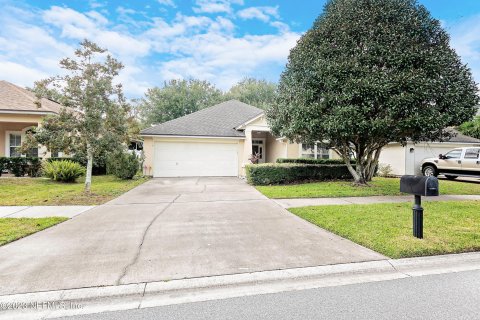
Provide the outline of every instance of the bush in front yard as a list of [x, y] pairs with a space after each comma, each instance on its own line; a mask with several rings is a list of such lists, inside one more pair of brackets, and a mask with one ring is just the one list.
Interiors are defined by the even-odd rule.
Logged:
[[47, 162], [49, 161], [44, 162], [43, 167], [43, 174], [47, 177], [55, 181], [66, 182], [74, 182], [78, 178], [84, 175], [86, 170], [79, 164], [75, 162], [68, 160], [62, 160], [60, 161], [55, 161]]
[[314, 164], [306, 164], [279, 163], [275, 164], [246, 165], [246, 172], [247, 180], [250, 184], [255, 185], [284, 184], [297, 182], [312, 181], [337, 180], [350, 180], [352, 177], [346, 166], [341, 164], [322, 164], [318, 165]]
[[[344, 164], [344, 161], [341, 159], [323, 159], [303, 158], [279, 158], [275, 161], [278, 163], [286, 163], [307, 164]], [[356, 163], [353, 160], [352, 163]]]
[[27, 172], [28, 167], [27, 158], [23, 157], [11, 157], [13, 158], [9, 158], [9, 161], [8, 168], [15, 177], [24, 177]]
[[39, 177], [41, 174], [42, 163], [42, 159], [37, 157], [28, 157], [27, 159], [26, 157], [27, 165], [27, 169], [26, 169], [28, 176], [33, 177]]
[[140, 168], [140, 162], [138, 158], [134, 153], [126, 152], [119, 152], [112, 154], [109, 158], [107, 162], [107, 173], [112, 174], [121, 179], [132, 179], [136, 175]]
[[0, 177], [3, 170], [8, 170], [17, 177], [22, 177], [26, 174], [31, 177], [37, 177], [40, 175], [41, 167], [41, 162], [42, 162], [41, 158], [35, 157], [14, 157], [10, 158], [6, 157], [0, 157]]
[[5, 157], [0, 157], [0, 176], [1, 176], [3, 171], [6, 170], [8, 170], [9, 160], [9, 158]]

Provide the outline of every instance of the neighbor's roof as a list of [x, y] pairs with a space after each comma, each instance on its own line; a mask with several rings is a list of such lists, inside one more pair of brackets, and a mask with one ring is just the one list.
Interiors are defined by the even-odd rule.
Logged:
[[50, 100], [43, 98], [41, 100], [41, 106], [39, 107], [34, 103], [38, 100], [33, 92], [18, 86], [6, 81], [0, 80], [0, 113], [5, 111], [9, 112], [28, 113], [59, 113], [62, 108], [62, 105]]
[[181, 136], [200, 136], [223, 137], [245, 137], [245, 133], [234, 128], [262, 114], [263, 110], [241, 102], [237, 100], [230, 100], [179, 118], [142, 130], [140, 135], [158, 135]]
[[449, 128], [445, 130], [449, 132], [450, 132], [456, 135], [452, 137], [453, 138], [447, 140], [447, 142], [454, 143], [480, 143], [480, 139], [477, 139], [463, 134], [456, 130], [452, 128]]

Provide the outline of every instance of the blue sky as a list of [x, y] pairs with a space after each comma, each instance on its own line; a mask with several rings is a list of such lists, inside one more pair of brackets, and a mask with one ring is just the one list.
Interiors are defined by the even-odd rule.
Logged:
[[[34, 81], [59, 73], [58, 62], [62, 57], [71, 55], [78, 42], [86, 37], [109, 49], [125, 66], [119, 79], [124, 85], [127, 96], [131, 98], [141, 97], [147, 88], [161, 85], [166, 80], [177, 78], [197, 78], [210, 81], [224, 90], [245, 77], [253, 77], [276, 81], [284, 67], [289, 51], [322, 11], [325, 0], [267, 0], [263, 1], [247, 0], [160, 0], [138, 1], [79, 0], [63, 1], [0, 0], [0, 78], [24, 86], [31, 86]], [[451, 42], [464, 61], [471, 67], [477, 82], [480, 82], [480, 0], [420, 0], [443, 25], [451, 35]]]

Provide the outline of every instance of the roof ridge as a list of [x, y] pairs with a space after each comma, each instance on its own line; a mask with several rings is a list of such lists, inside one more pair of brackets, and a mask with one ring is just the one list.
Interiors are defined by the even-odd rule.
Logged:
[[[194, 112], [185, 115], [177, 118], [153, 125], [149, 128], [152, 128], [161, 125], [168, 124], [177, 120], [182, 119], [191, 115], [196, 114], [202, 113], [212, 109], [213, 108], [221, 106], [229, 102], [238, 102], [255, 109], [258, 109], [259, 111], [258, 115], [255, 116], [255, 117], [262, 113], [265, 111], [261, 109], [248, 104], [241, 101], [237, 99], [231, 99], [229, 100], [223, 101], [212, 106], [203, 108]], [[238, 125], [232, 128], [235, 129]], [[254, 118], [253, 116], [252, 119]], [[239, 124], [240, 125], [243, 123]]]
[[35, 103], [35, 99], [34, 99], [24, 91], [28, 91], [28, 89], [22, 88], [19, 86], [10, 82], [3, 80], [1, 81], [5, 82], [8, 85], [12, 87], [17, 91], [19, 92], [30, 100], [34, 103]]
[[[2, 102], [6, 102], [7, 104], [12, 103], [17, 106], [11, 108], [7, 107], [3, 110], [19, 110], [35, 112], [44, 112], [59, 113], [59, 111], [63, 106], [59, 103], [47, 98], [42, 98], [38, 99], [35, 92], [5, 80], [0, 80], [0, 83], [7, 93], [6, 96], [8, 100], [2, 100]], [[10, 97], [8, 93], [8, 92], [10, 92]], [[8, 101], [9, 98], [12, 101]]]

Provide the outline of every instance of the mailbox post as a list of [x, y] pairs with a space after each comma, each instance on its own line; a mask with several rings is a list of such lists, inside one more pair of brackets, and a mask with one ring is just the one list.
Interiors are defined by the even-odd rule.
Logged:
[[421, 196], [419, 195], [415, 195], [415, 200], [413, 208], [413, 235], [417, 238], [423, 239], [423, 209], [421, 205]]
[[413, 235], [418, 238], [423, 239], [423, 209], [421, 205], [421, 196], [439, 196], [438, 180], [436, 177], [428, 176], [430, 177], [416, 176], [407, 175], [401, 177], [400, 184], [400, 191], [406, 193], [413, 194], [415, 198], [413, 209]]

